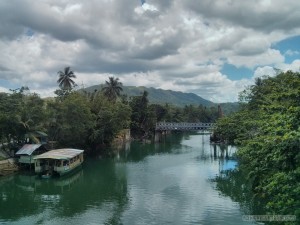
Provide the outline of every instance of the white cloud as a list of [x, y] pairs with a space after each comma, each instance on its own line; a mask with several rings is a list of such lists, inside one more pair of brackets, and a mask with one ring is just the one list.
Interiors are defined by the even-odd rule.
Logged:
[[267, 66], [263, 66], [265, 67], [259, 67], [255, 70], [254, 74], [253, 79], [264, 76], [275, 76], [276, 74], [276, 72], [273, 67]]
[[[205, 98], [215, 101], [235, 101], [240, 90], [253, 79], [231, 80], [220, 72], [224, 63], [230, 63], [237, 67], [245, 67], [255, 70], [252, 78], [271, 72], [271, 66], [284, 70], [291, 69], [299, 71], [299, 59], [290, 64], [285, 63], [285, 56], [298, 56], [300, 50], [286, 51], [283, 56], [279, 50], [273, 48], [274, 44], [286, 38], [300, 34], [299, 16], [300, 2], [289, 0], [285, 2], [275, 0], [271, 2], [267, 0], [254, 3], [246, 1], [217, 1], [203, 0], [199, 2], [194, 0], [162, 1], [156, 0], [148, 1], [141, 6], [138, 1], [125, 0], [73, 1], [47, 0], [43, 1], [16, 0], [0, 2], [0, 72], [0, 78], [20, 86], [25, 85], [44, 96], [53, 92], [57, 86], [57, 72], [70, 65], [77, 75], [76, 83], [87, 86], [102, 83], [110, 76], [119, 77], [124, 85], [149, 86], [195, 93]], [[29, 29], [33, 36], [26, 33]], [[2, 90], [8, 89], [3, 85]]]
[[300, 59], [296, 59], [298, 60], [294, 60], [291, 64], [284, 64], [286, 63], [278, 64], [279, 65], [275, 68], [277, 68], [285, 72], [286, 71], [290, 70], [295, 72], [299, 72], [300, 70]]
[[2, 87], [0, 87], [0, 93], [3, 92], [7, 92], [5, 93], [9, 92], [9, 89]]
[[300, 51], [296, 51], [288, 50], [284, 53], [284, 55], [291, 56], [299, 55], [300, 53]]
[[249, 55], [253, 57], [253, 56], [261, 54], [267, 51], [270, 47], [271, 43], [264, 38], [266, 37], [261, 37], [257, 36], [259, 37], [246, 37], [244, 38], [234, 46], [234, 50], [238, 55], [245, 56]]
[[270, 48], [260, 54], [253, 56], [254, 55], [243, 56], [237, 55], [233, 55], [228, 57], [228, 62], [239, 67], [244, 66], [249, 68], [253, 68], [260, 65], [273, 65], [281, 63], [285, 62], [284, 61], [284, 56], [282, 56], [279, 50], [271, 49]]
[[158, 11], [158, 9], [153, 5], [146, 3], [145, 2], [142, 6], [142, 7], [145, 11], [149, 10], [150, 11]]

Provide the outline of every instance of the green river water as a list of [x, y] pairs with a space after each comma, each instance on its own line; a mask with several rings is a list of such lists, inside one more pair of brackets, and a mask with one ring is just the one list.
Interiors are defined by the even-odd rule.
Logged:
[[[214, 178], [220, 175], [222, 170], [234, 167], [235, 161], [230, 159], [235, 150], [232, 146], [221, 147], [209, 144], [209, 135], [203, 135], [196, 133], [189, 134], [174, 134], [167, 137], [162, 143], [150, 144], [145, 144], [134, 142], [127, 144], [124, 150], [119, 155], [112, 159], [92, 159], [86, 158], [82, 168], [74, 173], [62, 178], [42, 179], [32, 175], [18, 174], [0, 179], [0, 224], [73, 224], [103, 224], [107, 225], [116, 224], [130, 225], [171, 224], [183, 225], [187, 224], [208, 225], [236, 225], [253, 224], [255, 223], [243, 220], [243, 215], [247, 214], [248, 206], [237, 202], [220, 191]], [[226, 183], [226, 188], [233, 191], [236, 186], [232, 187]]]

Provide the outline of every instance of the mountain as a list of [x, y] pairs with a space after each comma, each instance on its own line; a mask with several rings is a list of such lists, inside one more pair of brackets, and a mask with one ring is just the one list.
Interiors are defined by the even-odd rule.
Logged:
[[[148, 98], [150, 103], [163, 104], [169, 103], [170, 104], [181, 107], [192, 104], [193, 105], [197, 105], [210, 106], [214, 105], [214, 103], [199, 96], [195, 94], [191, 93], [185, 93], [177, 91], [159, 89], [153, 88], [149, 88], [141, 86], [142, 87], [128, 86], [122, 86], [123, 90], [122, 94], [124, 94], [128, 96], [129, 97], [142, 95], [143, 92], [146, 91], [148, 92]], [[89, 87], [84, 89], [88, 92], [92, 92], [95, 90], [101, 90], [103, 86], [104, 85], [97, 85]]]

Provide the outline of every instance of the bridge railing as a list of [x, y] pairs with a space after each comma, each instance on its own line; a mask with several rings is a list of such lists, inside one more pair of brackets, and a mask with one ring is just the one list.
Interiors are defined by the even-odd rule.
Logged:
[[181, 122], [183, 123], [165, 122], [158, 122], [160, 123], [156, 123], [156, 130], [208, 130], [212, 128], [216, 124], [212, 123], [189, 123]]

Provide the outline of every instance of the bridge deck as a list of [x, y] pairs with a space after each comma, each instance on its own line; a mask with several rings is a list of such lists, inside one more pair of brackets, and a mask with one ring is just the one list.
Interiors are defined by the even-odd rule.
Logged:
[[182, 130], [211, 130], [215, 124], [213, 123], [182, 123], [164, 122], [159, 122], [161, 123], [156, 123], [156, 130], [161, 131]]

